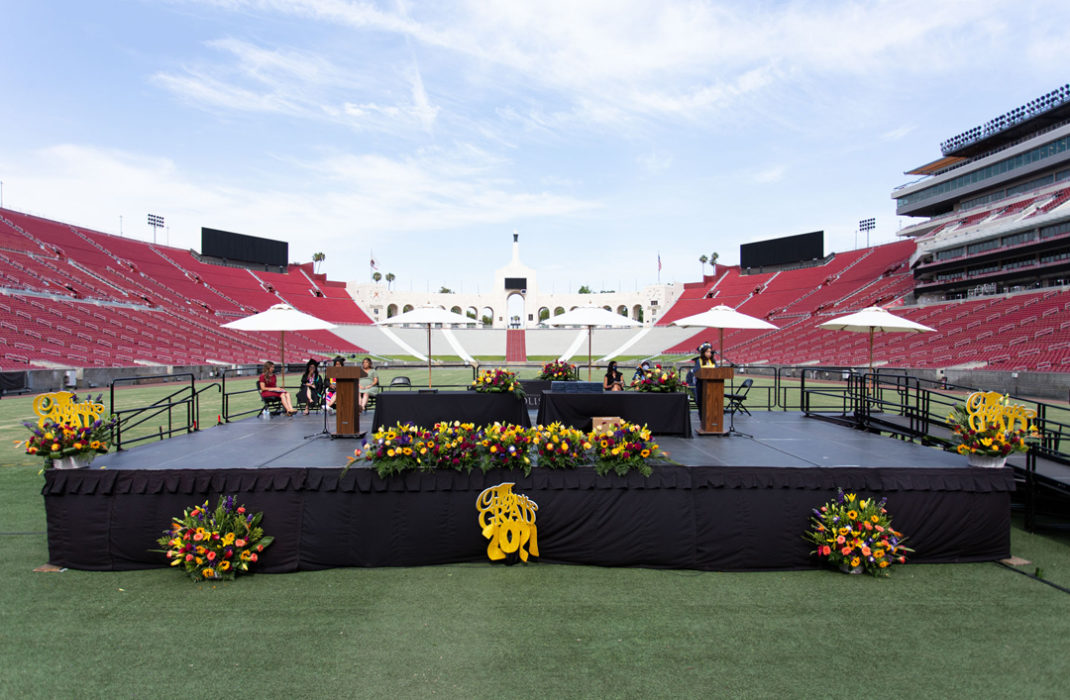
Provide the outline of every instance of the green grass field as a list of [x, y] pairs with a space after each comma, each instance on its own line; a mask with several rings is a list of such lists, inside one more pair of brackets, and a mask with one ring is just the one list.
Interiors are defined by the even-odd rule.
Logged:
[[[859, 697], [1066, 697], [1065, 678], [1070, 669], [1070, 594], [996, 564], [906, 565], [882, 580], [827, 571], [736, 573], [643, 570], [537, 564], [507, 567], [485, 564], [255, 575], [216, 585], [193, 583], [176, 571], [34, 573], [48, 558], [39, 462], [10, 447], [0, 467], [0, 698], [173, 698], [197, 696], [298, 697]], [[1016, 526], [1012, 533], [1012, 553], [1033, 562], [1018, 568], [1070, 589], [1070, 539], [1026, 532]], [[0, 436], [11, 446], [31, 412], [29, 397], [0, 400]], [[118, 405], [135, 405], [167, 393], [169, 387], [124, 388]], [[435, 384], [467, 383], [470, 370], [436, 370]], [[217, 410], [202, 403], [202, 425], [213, 423]]]

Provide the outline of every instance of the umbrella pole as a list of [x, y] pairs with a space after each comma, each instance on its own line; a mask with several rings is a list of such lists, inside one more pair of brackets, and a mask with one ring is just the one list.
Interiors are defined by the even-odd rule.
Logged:
[[280, 382], [283, 389], [285, 389], [285, 377], [286, 373], [285, 352], [285, 345], [284, 341], [285, 337], [285, 330], [280, 331], [280, 352], [282, 365]]
[[432, 388], [432, 378], [431, 355], [431, 324], [429, 323], [427, 327], [427, 349], [428, 371], [428, 388]]
[[588, 350], [588, 381], [592, 381], [592, 340], [593, 326], [588, 326], [589, 337]]
[[874, 328], [870, 326], [869, 337], [869, 368], [871, 375], [873, 371], [873, 350], [874, 332]]
[[724, 356], [724, 329], [723, 327], [719, 329], [720, 341], [720, 352], [722, 364], [725, 361]]

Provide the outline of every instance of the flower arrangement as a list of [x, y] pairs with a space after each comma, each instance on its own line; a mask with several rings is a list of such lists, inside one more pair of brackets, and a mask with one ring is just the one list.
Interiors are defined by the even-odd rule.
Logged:
[[1029, 448], [1029, 440], [1041, 437], [1038, 429], [1030, 420], [1036, 413], [1024, 410], [1021, 406], [1009, 404], [1007, 397], [996, 392], [978, 392], [968, 397], [966, 403], [956, 405], [947, 418], [957, 443], [955, 449], [959, 454], [992, 457], [1005, 457], [1014, 452], [1026, 452]]
[[652, 440], [648, 427], [625, 423], [603, 432], [592, 431], [588, 437], [595, 460], [595, 469], [602, 476], [612, 471], [622, 476], [633, 469], [648, 477], [653, 472], [646, 460], [651, 457], [667, 457]]
[[532, 443], [537, 459], [538, 466], [554, 469], [574, 469], [587, 462], [592, 446], [585, 433], [577, 429], [565, 426], [557, 421], [547, 426], [536, 426], [533, 430]]
[[674, 392], [684, 390], [684, 385], [675, 369], [664, 369], [660, 364], [656, 364], [654, 368], [645, 370], [642, 377], [634, 380], [631, 385], [634, 390], [644, 392]]
[[497, 422], [484, 428], [482, 445], [486, 451], [483, 460], [484, 471], [490, 468], [519, 468], [529, 475], [531, 467], [531, 461], [529, 456], [532, 430], [509, 424], [504, 425]]
[[538, 379], [542, 380], [561, 381], [574, 381], [579, 379], [578, 371], [575, 365], [566, 362], [562, 360], [555, 360], [544, 365]]
[[214, 511], [209, 509], [207, 499], [203, 504], [186, 508], [182, 516], [173, 518], [171, 530], [157, 540], [172, 566], [181, 566], [194, 581], [232, 579], [240, 572], [247, 572], [259, 559], [260, 553], [273, 542], [273, 537], [265, 536], [260, 524], [264, 513], [249, 513], [243, 505], [238, 505], [233, 495], [220, 496]]
[[446, 469], [469, 472], [476, 466], [485, 471], [495, 468], [518, 469], [529, 475], [534, 463], [548, 468], [567, 469], [593, 464], [600, 475], [612, 472], [624, 474], [633, 469], [649, 476], [652, 470], [647, 460], [669, 457], [652, 440], [648, 428], [625, 423], [608, 433], [585, 433], [556, 423], [527, 429], [514, 425], [496, 423], [485, 427], [455, 422], [437, 424], [431, 429], [404, 424], [381, 428], [372, 435], [348, 458], [342, 474], [355, 464], [367, 464], [383, 477], [410, 471], [428, 471]]
[[51, 467], [55, 461], [68, 457], [78, 457], [88, 461], [97, 455], [108, 452], [113, 427], [118, 420], [112, 416], [105, 419], [98, 419], [86, 426], [81, 426], [68, 422], [58, 422], [46, 418], [40, 423], [23, 422], [23, 425], [32, 433], [27, 439], [16, 442], [16, 448], [24, 448], [26, 454], [45, 457], [47, 467]]
[[803, 537], [817, 547], [811, 553], [846, 571], [854, 573], [868, 572], [876, 576], [886, 576], [894, 563], [906, 563], [906, 554], [914, 551], [903, 544], [905, 536], [892, 527], [891, 518], [885, 507], [887, 499], [860, 499], [853, 493], [845, 493], [838, 488], [837, 498], [812, 511], [811, 528]]
[[508, 370], [498, 368], [489, 370], [482, 370], [472, 383], [472, 387], [477, 391], [487, 393], [511, 393], [517, 398], [523, 399], [525, 395], [523, 387], [516, 377], [516, 373]]

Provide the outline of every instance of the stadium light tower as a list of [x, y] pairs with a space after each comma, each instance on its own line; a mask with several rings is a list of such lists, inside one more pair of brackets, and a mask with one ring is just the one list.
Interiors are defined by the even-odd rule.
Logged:
[[153, 228], [153, 242], [156, 243], [156, 237], [157, 229], [164, 227], [165, 224], [164, 217], [152, 214], [148, 214], [148, 225]]
[[868, 248], [870, 244], [869, 237], [869, 233], [875, 229], [875, 218], [872, 217], [865, 219], [859, 221], [859, 230], [866, 233], [866, 245]]

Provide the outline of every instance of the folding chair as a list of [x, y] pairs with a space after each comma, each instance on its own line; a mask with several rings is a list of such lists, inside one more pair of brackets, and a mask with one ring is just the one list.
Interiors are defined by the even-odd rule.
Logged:
[[751, 415], [744, 405], [746, 399], [753, 382], [752, 378], [747, 378], [740, 386], [738, 391], [733, 393], [725, 393], [724, 396], [729, 402], [724, 411], [731, 414], [740, 411], [749, 416]]

